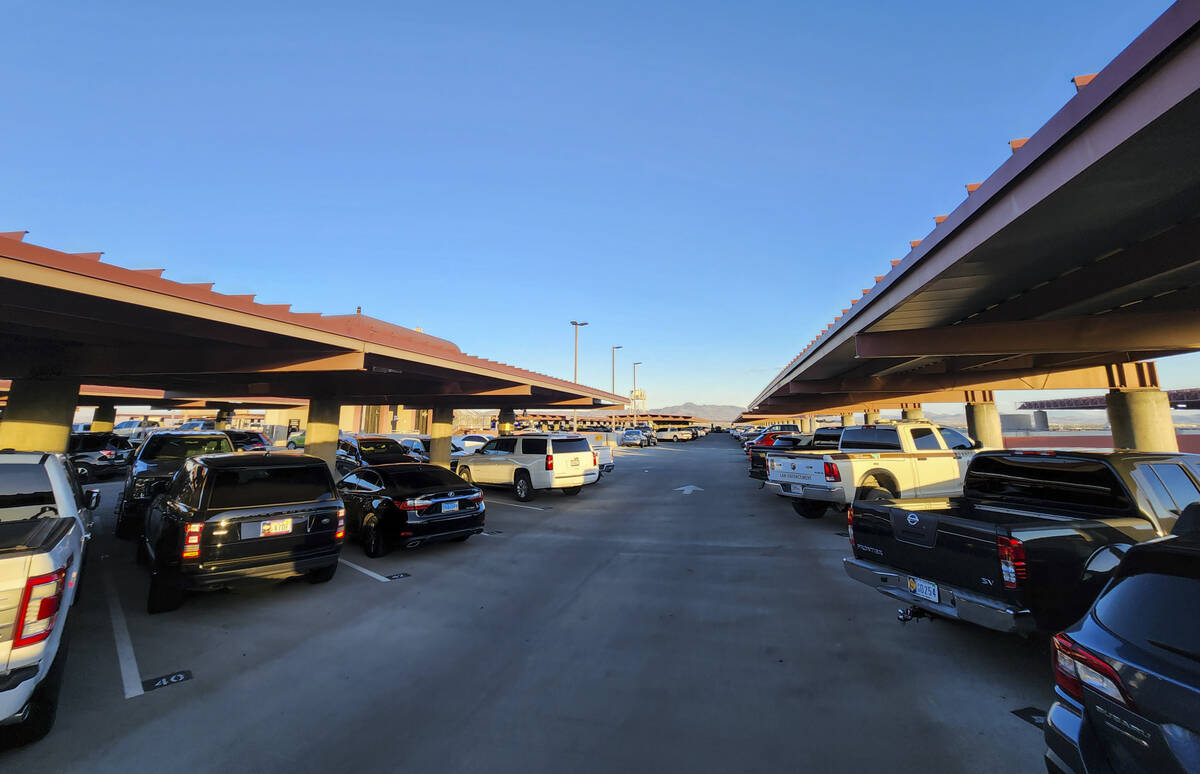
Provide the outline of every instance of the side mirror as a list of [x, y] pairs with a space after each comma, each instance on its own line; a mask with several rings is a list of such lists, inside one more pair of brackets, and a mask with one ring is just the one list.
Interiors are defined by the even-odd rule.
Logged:
[[84, 491], [87, 497], [87, 510], [94, 510], [99, 507], [101, 500], [101, 492], [97, 489], [89, 489]]
[[975, 440], [971, 448], [977, 450], [983, 448], [983, 444], [980, 440]]

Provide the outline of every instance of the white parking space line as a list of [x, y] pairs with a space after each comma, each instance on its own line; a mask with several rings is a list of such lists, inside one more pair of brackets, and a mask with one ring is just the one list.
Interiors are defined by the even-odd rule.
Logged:
[[501, 505], [511, 507], [521, 508], [539, 511], [544, 511], [547, 509], [542, 508], [501, 501], [491, 501], [487, 504], [490, 506]]
[[384, 583], [390, 582], [390, 579], [343, 558], [339, 558], [339, 562], [340, 562], [364, 574], [371, 578]]
[[115, 586], [110, 573], [106, 571], [104, 575], [105, 579], [106, 595], [110, 612], [119, 665], [126, 699], [144, 694], [137, 663], [126, 621]]

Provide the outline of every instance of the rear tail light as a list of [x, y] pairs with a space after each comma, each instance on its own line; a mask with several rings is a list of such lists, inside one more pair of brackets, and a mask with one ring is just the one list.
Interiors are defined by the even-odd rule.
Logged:
[[853, 507], [849, 507], [847, 510], [847, 526], [849, 541], [852, 549], [856, 548], [854, 532], [854, 514]]
[[1121, 705], [1132, 709], [1132, 704], [1117, 673], [1110, 665], [1083, 649], [1068, 636], [1060, 633], [1053, 638], [1054, 650], [1054, 669], [1056, 684], [1068, 695], [1081, 703], [1083, 699], [1083, 686], [1086, 685]]
[[825, 480], [828, 482], [840, 482], [841, 480], [840, 470], [836, 464], [828, 461], [824, 462], [824, 470]]
[[420, 511], [429, 507], [432, 503], [425, 499], [410, 499], [401, 500], [393, 500], [393, 504], [398, 508], [405, 511]]
[[547, 454], [545, 461], [545, 470], [550, 471], [554, 470], [554, 459], [552, 454]]
[[598, 457], [597, 453], [593, 451], [592, 453], [593, 461], [593, 467], [597, 467], [598, 465]]
[[469, 502], [482, 502], [484, 499], [484, 494], [480, 491], [466, 498]]
[[52, 631], [66, 586], [65, 579], [72, 560], [68, 560], [67, 564], [51, 573], [28, 578], [21, 598], [12, 645], [14, 649], [38, 643], [48, 638]]
[[998, 553], [1001, 567], [1004, 589], [1019, 589], [1019, 583], [1027, 579], [1028, 573], [1025, 549], [1020, 540], [1007, 536], [997, 535]]
[[114, 450], [100, 450], [100, 456], [105, 459], [112, 459], [114, 455]]
[[337, 515], [337, 527], [334, 536], [336, 540], [343, 540], [345, 536], [345, 514], [346, 512], [344, 508], [339, 508]]
[[181, 557], [183, 559], [194, 559], [199, 557], [200, 553], [200, 541], [203, 528], [203, 523], [189, 523], [185, 525], [185, 539]]

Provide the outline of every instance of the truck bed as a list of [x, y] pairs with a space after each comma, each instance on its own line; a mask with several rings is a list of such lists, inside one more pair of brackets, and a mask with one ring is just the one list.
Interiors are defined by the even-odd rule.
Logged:
[[4, 522], [0, 522], [0, 557], [23, 553], [44, 551], [55, 545], [71, 528], [73, 520], [54, 516], [34, 519]]

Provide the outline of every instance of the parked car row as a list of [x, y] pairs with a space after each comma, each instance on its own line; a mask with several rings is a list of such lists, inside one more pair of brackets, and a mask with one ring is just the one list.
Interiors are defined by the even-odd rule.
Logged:
[[789, 500], [798, 514], [817, 519], [831, 508], [845, 512], [851, 555], [842, 562], [848, 576], [899, 602], [898, 619], [903, 622], [928, 617], [955, 619], [1003, 632], [1052, 634], [1056, 699], [1045, 722], [1046, 768], [1052, 773], [1200, 771], [1200, 624], [1192, 613], [1200, 596], [1200, 454], [1043, 449], [985, 450], [957, 430], [922, 422], [900, 422], [844, 428], [820, 428], [814, 433], [761, 433], [749, 447], [751, 476]]

